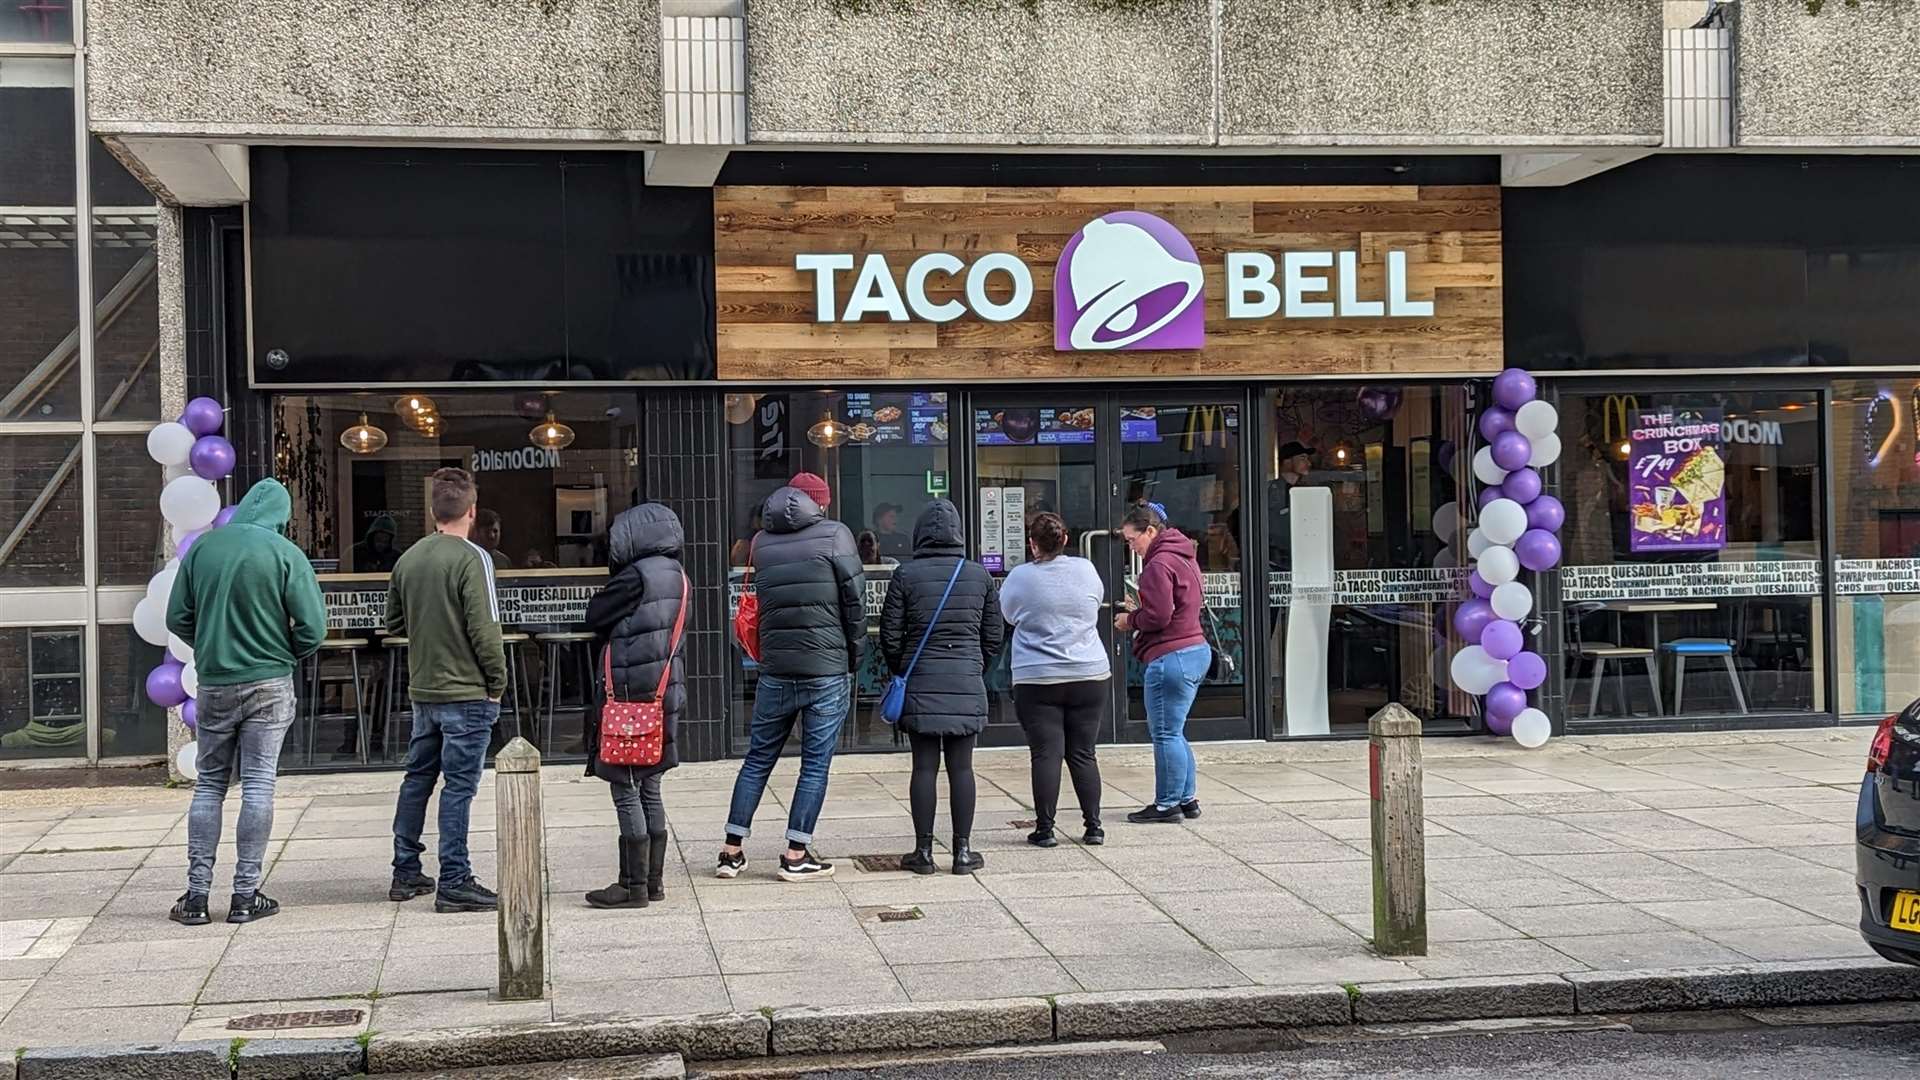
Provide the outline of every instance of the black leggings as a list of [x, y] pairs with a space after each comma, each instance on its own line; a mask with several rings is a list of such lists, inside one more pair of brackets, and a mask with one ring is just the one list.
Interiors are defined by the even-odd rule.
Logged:
[[1109, 686], [1105, 680], [1047, 684], [1024, 684], [1015, 686], [1016, 711], [1029, 743], [1032, 766], [1032, 785], [1038, 829], [1047, 830], [1054, 828], [1060, 790], [1062, 761], [1067, 764], [1085, 824], [1090, 828], [1100, 826], [1102, 785], [1095, 753], [1096, 744], [1107, 719]]
[[909, 732], [913, 763], [910, 787], [910, 799], [913, 822], [917, 836], [933, 835], [937, 798], [936, 786], [941, 760], [944, 753], [948, 777], [954, 838], [969, 838], [975, 814], [976, 784], [972, 766], [972, 757], [978, 735], [944, 737]]

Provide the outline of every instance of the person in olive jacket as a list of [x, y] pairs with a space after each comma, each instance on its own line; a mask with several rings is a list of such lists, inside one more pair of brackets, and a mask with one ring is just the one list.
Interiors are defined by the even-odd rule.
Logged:
[[[609, 531], [609, 580], [588, 604], [584, 625], [595, 635], [596, 670], [594, 703], [586, 718], [588, 774], [609, 782], [620, 828], [618, 882], [585, 895], [589, 905], [599, 908], [643, 907], [664, 900], [664, 865], [670, 852], [661, 786], [662, 774], [678, 765], [677, 730], [687, 704], [683, 659], [684, 629], [678, 642], [672, 634], [686, 598], [687, 584], [681, 561], [685, 532], [674, 511], [659, 503], [643, 503], [618, 514]], [[608, 659], [616, 698], [621, 701], [652, 701], [667, 665], [672, 664], [662, 705], [664, 727], [662, 759], [654, 766], [611, 765], [599, 760], [600, 715], [604, 700], [603, 672]]]
[[[894, 572], [880, 617], [880, 644], [890, 673], [901, 676], [913, 662], [899, 726], [909, 734], [912, 749], [911, 806], [917, 849], [903, 858], [902, 868], [924, 875], [934, 872], [932, 852], [937, 776], [943, 756], [947, 767], [953, 826], [953, 873], [968, 874], [983, 867], [984, 859], [969, 847], [977, 793], [971, 760], [977, 737], [987, 724], [988, 703], [984, 674], [989, 662], [1002, 646], [1006, 630], [998, 605], [996, 583], [982, 565], [965, 559], [965, 542], [957, 508], [948, 500], [932, 502], [917, 520], [913, 535], [913, 558]], [[931, 623], [933, 628], [917, 664], [912, 659]]]

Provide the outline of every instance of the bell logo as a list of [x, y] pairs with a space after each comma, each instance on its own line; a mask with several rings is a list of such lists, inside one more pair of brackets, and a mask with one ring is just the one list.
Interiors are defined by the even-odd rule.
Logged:
[[1194, 247], [1176, 227], [1151, 213], [1118, 210], [1088, 222], [1065, 245], [1054, 273], [1056, 349], [1062, 351], [1197, 349], [1204, 347], [1203, 273]]

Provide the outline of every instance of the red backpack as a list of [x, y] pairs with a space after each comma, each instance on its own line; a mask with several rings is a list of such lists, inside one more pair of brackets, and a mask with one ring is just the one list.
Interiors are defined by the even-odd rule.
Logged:
[[753, 580], [753, 552], [757, 545], [757, 534], [750, 546], [747, 573], [742, 594], [739, 598], [732, 624], [735, 636], [740, 646], [749, 658], [758, 663], [762, 657], [759, 629], [759, 613], [757, 595]]
[[601, 714], [598, 758], [605, 765], [649, 767], [660, 764], [664, 753], [664, 698], [671, 677], [673, 664], [684, 628], [691, 584], [684, 573], [680, 607], [670, 636], [668, 656], [653, 700], [643, 702], [623, 702], [616, 699], [611, 667], [611, 640], [603, 654], [603, 674], [605, 685], [605, 700]]

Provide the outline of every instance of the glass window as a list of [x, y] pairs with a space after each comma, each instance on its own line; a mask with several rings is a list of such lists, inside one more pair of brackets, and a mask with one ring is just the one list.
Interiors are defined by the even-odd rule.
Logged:
[[165, 649], [148, 644], [127, 624], [105, 624], [99, 630], [101, 649], [100, 661], [102, 730], [101, 735], [101, 756], [163, 756], [167, 751], [167, 711], [151, 703], [146, 694], [145, 681], [148, 673], [165, 659]]
[[1837, 703], [1841, 714], [1878, 716], [1898, 711], [1920, 694], [1920, 441], [1915, 435], [1920, 420], [1920, 378], [1846, 380], [1834, 384], [1830, 431], [1834, 481], [1836, 583]]
[[72, 0], [16, 0], [0, 5], [0, 42], [15, 42], [41, 44], [56, 43], [68, 43], [72, 41]]
[[[83, 585], [83, 511], [80, 435], [0, 435], [0, 588]], [[159, 475], [150, 469], [149, 482], [141, 494], [151, 502], [157, 499], [150, 482]]]
[[[75, 188], [72, 65], [68, 59], [0, 58], [0, 421], [75, 420], [81, 417], [76, 262], [73, 249]], [[7, 38], [5, 16], [0, 16], [0, 39]]]
[[[1443, 509], [1463, 490], [1452, 469], [1467, 423], [1466, 393], [1459, 387], [1352, 385], [1278, 390], [1269, 399], [1274, 422], [1264, 455], [1271, 691], [1276, 728], [1291, 734], [1320, 734], [1318, 694], [1303, 685], [1289, 702], [1289, 665], [1326, 680], [1325, 713], [1331, 731], [1364, 730], [1368, 717], [1389, 702], [1398, 702], [1428, 721], [1464, 718], [1472, 704], [1435, 677], [1449, 644], [1448, 607], [1460, 589]], [[1318, 588], [1332, 586], [1324, 639], [1309, 621], [1299, 645], [1288, 642], [1289, 616], [1296, 604], [1310, 612]], [[1302, 547], [1314, 531], [1311, 494], [1294, 495], [1317, 490], [1327, 492], [1330, 566]]]
[[0, 670], [9, 674], [0, 680], [0, 760], [49, 757], [78, 758], [87, 755], [84, 713], [84, 634], [80, 626], [0, 627]]
[[[949, 444], [951, 419], [946, 393], [876, 391], [728, 394], [725, 402], [731, 475], [731, 594], [735, 601], [744, 588], [752, 540], [760, 527], [760, 510], [767, 497], [801, 471], [825, 478], [833, 495], [827, 512], [853, 531], [868, 576], [869, 634], [878, 635], [878, 616], [892, 568], [910, 556], [914, 523], [931, 500], [949, 495]], [[868, 649], [857, 687], [860, 697], [844, 736], [850, 745], [892, 745], [893, 730], [875, 718], [871, 705], [884, 690], [887, 676], [877, 646]], [[755, 666], [736, 649], [732, 652], [745, 669], [735, 689], [744, 703], [752, 700]], [[746, 705], [736, 715], [751, 715]], [[744, 725], [734, 735], [744, 738]]]
[[93, 299], [96, 315], [96, 391], [99, 420], [158, 420], [160, 407], [160, 362], [158, 352], [158, 276], [154, 248], [159, 212], [152, 195], [95, 139], [90, 163], [93, 206]]
[[1567, 395], [1562, 402], [1559, 495], [1566, 509], [1562, 579], [1572, 716], [1685, 715], [1820, 711], [1827, 707], [1822, 673], [1822, 452], [1816, 395], [1802, 391], [1702, 392]]
[[99, 584], [108, 586], [145, 584], [173, 552], [167, 544], [168, 528], [159, 511], [159, 496], [162, 486], [161, 472], [147, 455], [145, 435], [96, 435], [97, 477]]

